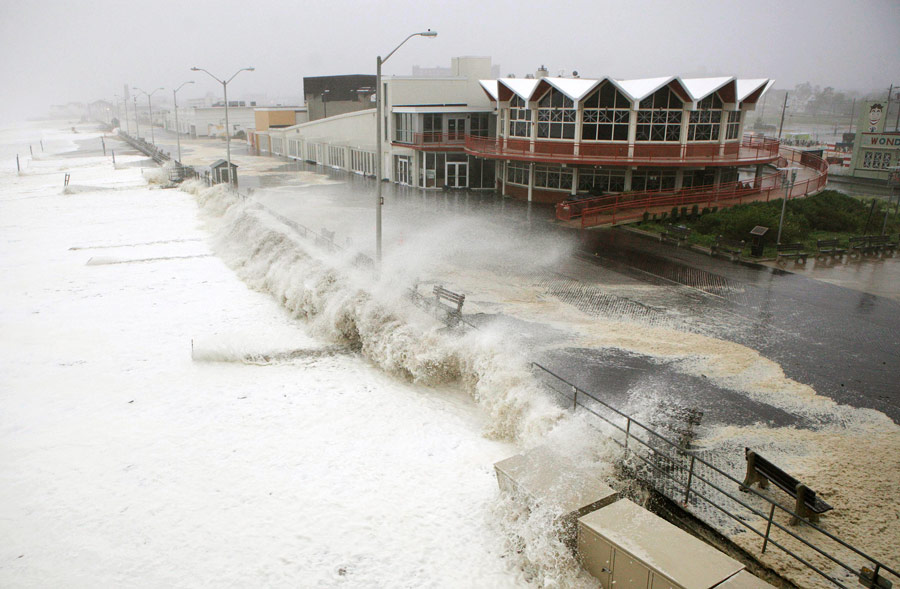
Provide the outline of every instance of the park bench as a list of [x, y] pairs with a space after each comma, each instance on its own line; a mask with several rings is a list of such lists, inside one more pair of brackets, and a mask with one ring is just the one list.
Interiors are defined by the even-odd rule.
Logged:
[[660, 240], [669, 239], [674, 240], [679, 247], [683, 243], [685, 243], [692, 232], [690, 228], [684, 226], [668, 224], [665, 231], [660, 237]]
[[849, 238], [849, 249], [850, 255], [856, 256], [865, 255], [875, 255], [881, 252], [884, 248], [884, 244], [888, 242], [887, 237], [877, 236], [860, 236]]
[[792, 244], [782, 244], [776, 246], [776, 263], [782, 264], [787, 259], [794, 259], [796, 262], [805, 264], [809, 254], [803, 251], [803, 246], [799, 243], [794, 243]]
[[817, 240], [817, 258], [823, 258], [826, 256], [837, 257], [841, 257], [847, 252], [847, 248], [842, 248], [839, 239], [828, 239], [826, 240]]
[[[817, 521], [819, 515], [834, 508], [817, 496], [815, 492], [749, 448], [745, 448], [745, 454], [747, 462], [747, 469], [745, 479], [741, 485], [739, 490], [746, 492], [752, 484], [758, 483], [760, 488], [765, 489], [770, 481], [776, 486], [784, 491], [796, 500], [794, 513], [803, 518], [813, 522]], [[797, 517], [792, 517], [791, 524], [796, 524], [798, 521]]]
[[[432, 288], [435, 299], [434, 303], [436, 309], [441, 309], [445, 311], [449, 320], [453, 324], [458, 323], [462, 316], [461, 310], [465, 299], [465, 295], [452, 292], [446, 289], [441, 285], [436, 285]], [[450, 305], [444, 305], [442, 301], [450, 302]]]
[[710, 255], [716, 255], [721, 252], [727, 253], [733, 261], [741, 256], [746, 244], [744, 240], [732, 240], [724, 238], [722, 235], [719, 235], [710, 249]]
[[869, 236], [867, 244], [873, 253], [891, 254], [892, 256], [897, 247], [896, 243], [891, 242], [889, 236], [885, 235], [881, 236]]

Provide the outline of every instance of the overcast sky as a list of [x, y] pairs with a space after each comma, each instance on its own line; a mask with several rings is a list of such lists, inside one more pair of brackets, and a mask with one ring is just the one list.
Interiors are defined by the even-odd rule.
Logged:
[[300, 95], [302, 76], [375, 72], [375, 55], [387, 53], [410, 32], [433, 28], [440, 33], [436, 39], [414, 38], [385, 65], [385, 74], [409, 75], [412, 65], [447, 66], [454, 55], [490, 55], [504, 74], [525, 75], [544, 63], [552, 74], [577, 70], [584, 77], [607, 75], [623, 78], [700, 74], [776, 78], [776, 87], [791, 87], [804, 81], [846, 89], [868, 90], [900, 82], [900, 0], [763, 0], [659, 1], [633, 0], [539, 1], [359, 1], [333, 0], [251, 1], [0, 0], [0, 119], [7, 121], [46, 114], [48, 104], [108, 98], [122, 91], [123, 85], [167, 89], [193, 78], [197, 83], [178, 94], [189, 98], [222, 89], [204, 75], [188, 71], [195, 64], [223, 77], [242, 67], [255, 66], [256, 72], [244, 72], [229, 86], [231, 97], [264, 93], [272, 99]]

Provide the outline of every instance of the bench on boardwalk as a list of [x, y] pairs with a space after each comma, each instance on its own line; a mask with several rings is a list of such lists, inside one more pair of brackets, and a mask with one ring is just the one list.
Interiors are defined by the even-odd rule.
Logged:
[[662, 241], [666, 239], [672, 240], [679, 246], [687, 241], [692, 232], [690, 228], [684, 226], [668, 224], [664, 233], [661, 234], [660, 239]]
[[892, 242], [889, 236], [867, 236], [851, 237], [849, 240], [849, 246], [850, 254], [855, 256], [864, 255], [868, 255], [889, 254], [893, 255], [898, 246], [897, 242]]
[[[739, 489], [745, 493], [752, 484], [758, 483], [760, 488], [765, 489], [770, 481], [776, 486], [784, 491], [796, 500], [794, 513], [803, 518], [813, 522], [817, 521], [819, 515], [834, 508], [817, 496], [815, 492], [749, 448], [745, 448], [745, 454], [747, 462], [747, 469], [745, 479]], [[792, 517], [791, 524], [798, 523], [798, 517]]]
[[897, 247], [897, 243], [891, 242], [890, 237], [886, 235], [880, 236], [868, 236], [868, 244], [874, 253], [889, 254], [893, 255]]
[[[446, 312], [448, 317], [453, 323], [457, 323], [462, 317], [461, 309], [465, 300], [465, 295], [452, 292], [446, 289], [441, 285], [436, 285], [432, 288], [435, 299], [434, 303], [436, 308], [442, 309]], [[443, 300], [450, 304], [450, 306], [443, 304]]]
[[847, 249], [842, 247], [838, 239], [828, 239], [826, 240], [817, 240], [817, 258], [824, 258], [825, 256], [840, 257], [844, 255], [847, 251]]
[[719, 235], [710, 249], [710, 255], [716, 255], [722, 252], [728, 254], [732, 260], [734, 260], [740, 257], [746, 245], [745, 240], [732, 240], [724, 238], [722, 235]]
[[792, 244], [784, 244], [776, 246], [777, 255], [776, 256], [776, 263], [783, 264], [786, 259], [794, 259], [797, 263], [801, 263], [805, 264], [809, 254], [803, 250], [803, 245], [800, 243], [794, 243]]

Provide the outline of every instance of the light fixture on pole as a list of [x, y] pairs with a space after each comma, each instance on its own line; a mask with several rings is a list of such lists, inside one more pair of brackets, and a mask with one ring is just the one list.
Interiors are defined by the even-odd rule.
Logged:
[[136, 128], [136, 133], [135, 137], [139, 139], [140, 137], [139, 128], [139, 124], [137, 110], [137, 100], [136, 95], [132, 95], [133, 101], [133, 108], [135, 120]]
[[229, 184], [234, 185], [232, 170], [230, 144], [231, 130], [229, 125], [228, 108], [227, 86], [241, 71], [255, 71], [254, 67], [241, 68], [228, 79], [224, 80], [218, 78], [205, 69], [197, 67], [192, 67], [190, 71], [202, 71], [218, 82], [222, 84], [225, 104], [225, 127], [227, 160]]
[[161, 87], [156, 89], [155, 89], [149, 93], [137, 87], [133, 87], [133, 90], [139, 91], [143, 93], [147, 96], [148, 102], [148, 108], [149, 124], [151, 132], [151, 144], [155, 144], [155, 140], [153, 128], [151, 96], [156, 92], [165, 89]]
[[323, 107], [323, 118], [327, 118], [327, 103], [326, 98], [330, 91], [329, 89], [326, 89], [322, 91], [321, 96]]
[[404, 44], [414, 36], [420, 36], [432, 38], [437, 37], [437, 32], [429, 29], [427, 31], [411, 34], [396, 47], [384, 58], [377, 56], [376, 65], [376, 177], [377, 184], [376, 197], [376, 262], [380, 265], [382, 254], [382, 208], [383, 204], [382, 189], [383, 172], [382, 131], [384, 101], [381, 77], [382, 65]]
[[799, 168], [795, 167], [787, 167], [783, 168], [776, 168], [783, 174], [782, 179], [784, 190], [784, 195], [781, 213], [779, 223], [776, 244], [781, 246], [782, 227], [786, 209], [786, 203], [796, 179]]
[[173, 89], [173, 99], [175, 118], [175, 126], [177, 145], [178, 158], [177, 161], [180, 166], [182, 162], [182, 158], [180, 142], [180, 130], [178, 122], [177, 99], [177, 91], [188, 84], [194, 84], [194, 81], [188, 81], [183, 83], [177, 88]]

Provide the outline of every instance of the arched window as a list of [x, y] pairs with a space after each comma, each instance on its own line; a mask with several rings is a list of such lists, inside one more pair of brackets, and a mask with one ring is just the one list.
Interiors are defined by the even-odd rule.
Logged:
[[598, 90], [585, 100], [584, 107], [582, 129], [582, 140], [604, 140], [627, 141], [628, 137], [628, 127], [631, 102], [610, 83], [605, 83]]
[[527, 107], [526, 103], [519, 95], [514, 95], [510, 102], [509, 135], [513, 137], [522, 137], [529, 138], [531, 134], [531, 112]]
[[552, 87], [538, 102], [538, 117], [537, 138], [557, 138], [574, 139], [576, 114], [573, 100]]
[[640, 107], [637, 113], [636, 141], [679, 141], [683, 106], [683, 101], [667, 86], [660, 89], [640, 102]]
[[688, 141], [719, 141], [719, 135], [720, 125], [722, 118], [722, 112], [723, 104], [717, 93], [713, 94], [701, 100], [698, 104], [697, 109], [690, 112], [688, 132]]

